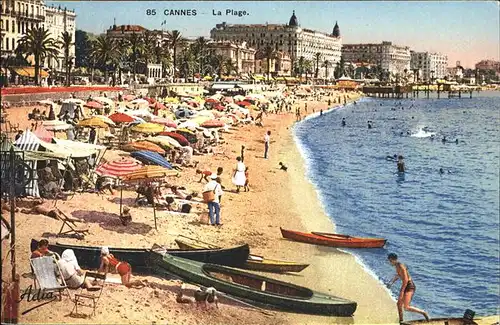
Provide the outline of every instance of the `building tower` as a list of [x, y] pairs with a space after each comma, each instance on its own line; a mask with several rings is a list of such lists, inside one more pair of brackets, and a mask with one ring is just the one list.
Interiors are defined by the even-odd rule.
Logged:
[[337, 22], [336, 23], [333, 29], [332, 36], [336, 37], [340, 37], [340, 29]]
[[293, 9], [293, 13], [289, 21], [288, 26], [291, 27], [297, 27], [299, 26], [297, 16], [296, 18], [295, 12]]

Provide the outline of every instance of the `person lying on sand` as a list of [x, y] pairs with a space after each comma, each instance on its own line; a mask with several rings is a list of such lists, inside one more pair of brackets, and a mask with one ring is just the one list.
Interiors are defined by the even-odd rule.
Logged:
[[142, 288], [146, 285], [140, 280], [131, 281], [132, 269], [131, 265], [129, 263], [121, 261], [114, 257], [109, 251], [108, 247], [105, 246], [101, 248], [101, 263], [99, 268], [99, 272], [110, 273], [115, 272], [119, 274], [121, 278], [122, 284], [129, 288]]

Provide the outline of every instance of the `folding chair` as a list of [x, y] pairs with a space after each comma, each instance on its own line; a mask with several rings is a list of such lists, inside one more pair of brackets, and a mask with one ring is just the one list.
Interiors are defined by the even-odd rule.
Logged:
[[92, 272], [86, 272], [84, 282], [88, 278], [92, 278], [94, 283], [97, 282], [97, 286], [99, 287], [99, 291], [93, 291], [92, 293], [88, 291], [84, 293], [85, 292], [82, 291], [86, 289], [80, 289], [80, 292], [75, 294], [74, 305], [72, 312], [73, 314], [73, 310], [78, 314], [78, 306], [93, 308], [92, 315], [96, 316], [95, 310], [97, 306], [97, 303], [101, 296], [104, 286], [106, 279], [106, 274], [102, 273]]
[[[30, 261], [33, 271], [35, 275], [35, 283], [39, 283], [38, 284], [39, 289], [45, 292], [59, 292], [59, 300], [62, 300], [62, 291], [68, 289], [65, 282], [63, 278], [58, 279], [58, 273], [60, 276], [61, 272], [54, 257], [49, 256], [45, 256], [31, 259]], [[68, 295], [71, 297], [68, 290]]]
[[[72, 234], [79, 238], [84, 238], [85, 235], [89, 233], [89, 229], [87, 228], [82, 228], [78, 226], [75, 222], [76, 220], [68, 217], [67, 215], [63, 213], [60, 209], [56, 208], [59, 213], [57, 214], [56, 215], [59, 220], [63, 223], [59, 232], [57, 236], [68, 234]], [[63, 231], [66, 225], [69, 229], [65, 231]]]

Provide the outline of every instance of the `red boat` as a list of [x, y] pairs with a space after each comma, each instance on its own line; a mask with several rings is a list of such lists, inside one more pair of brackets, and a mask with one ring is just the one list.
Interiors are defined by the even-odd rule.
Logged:
[[386, 239], [380, 238], [370, 238], [354, 237], [346, 235], [327, 233], [323, 233], [317, 232], [307, 233], [289, 230], [287, 230], [280, 228], [283, 237], [291, 240], [313, 244], [335, 247], [352, 248], [380, 248], [384, 246], [386, 242]]

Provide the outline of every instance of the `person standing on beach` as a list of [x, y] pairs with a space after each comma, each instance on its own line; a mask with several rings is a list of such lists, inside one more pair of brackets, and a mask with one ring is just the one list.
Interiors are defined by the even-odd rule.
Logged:
[[341, 121], [342, 127], [344, 127], [346, 126], [346, 122], [345, 118], [342, 118], [342, 123]]
[[232, 180], [234, 185], [236, 185], [236, 192], [239, 193], [240, 189], [240, 187], [245, 186], [246, 180], [245, 173], [246, 167], [242, 161], [241, 162], [241, 157], [237, 157], [237, 164], [235, 169], [234, 172]]
[[[211, 225], [220, 225], [220, 200], [223, 194], [221, 186], [217, 181], [218, 175], [214, 173], [210, 176], [211, 180], [204, 186], [203, 192], [207, 192], [212, 191], [214, 192], [214, 198], [212, 202], [207, 202], [208, 206], [210, 222]], [[215, 221], [214, 218], [214, 213], [215, 215]]]
[[244, 155], [245, 147], [243, 144], [241, 147], [241, 157], [243, 163], [244, 161]]
[[264, 138], [265, 144], [264, 159], [268, 159], [268, 152], [269, 148], [270, 140], [271, 131], [267, 131], [266, 135], [265, 136], [265, 140]]
[[398, 256], [394, 253], [388, 254], [388, 259], [389, 263], [395, 267], [397, 274], [393, 278], [388, 284], [388, 289], [399, 279], [401, 279], [402, 283], [397, 303], [399, 318], [400, 323], [403, 322], [403, 309], [410, 312], [419, 313], [423, 315], [428, 322], [429, 320], [429, 316], [426, 312], [410, 305], [413, 296], [416, 290], [416, 286], [411, 277], [406, 266], [398, 261]]

